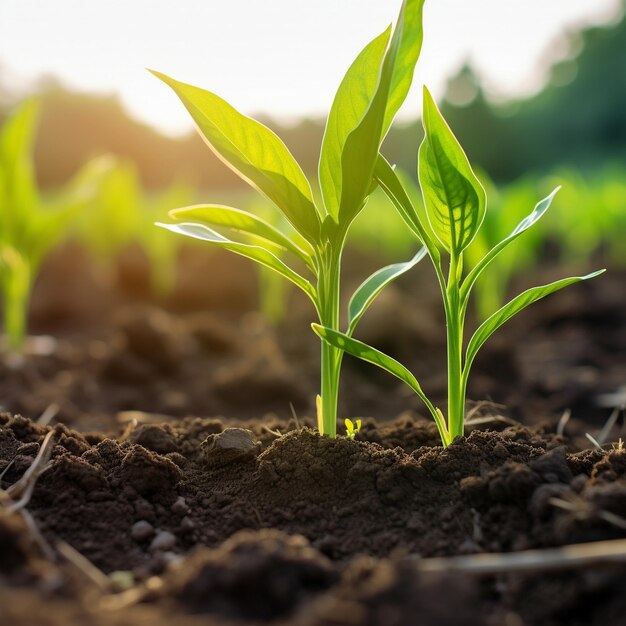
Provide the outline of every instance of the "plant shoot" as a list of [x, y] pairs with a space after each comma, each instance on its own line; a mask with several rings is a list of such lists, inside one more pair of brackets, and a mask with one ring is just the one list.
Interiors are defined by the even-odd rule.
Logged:
[[447, 418], [429, 399], [411, 372], [396, 360], [368, 345], [327, 326], [313, 324], [314, 331], [331, 345], [382, 368], [406, 383], [422, 400], [436, 423], [443, 445], [447, 446], [456, 438], [464, 434], [465, 405], [468, 378], [472, 364], [479, 350], [489, 337], [509, 319], [532, 303], [571, 284], [597, 276], [602, 270], [585, 276], [568, 278], [527, 290], [500, 308], [483, 322], [474, 333], [463, 352], [466, 313], [471, 292], [477, 279], [505, 248], [539, 220], [549, 207], [558, 188], [536, 205], [535, 209], [513, 229], [511, 233], [492, 248], [466, 273], [463, 254], [480, 229], [486, 212], [486, 195], [463, 150], [442, 116], [429, 92], [424, 89], [423, 121], [425, 137], [419, 150], [418, 171], [424, 205], [422, 212], [413, 204], [393, 169], [381, 155], [377, 161], [375, 178], [419, 241], [423, 243], [433, 264], [442, 295], [447, 330], [447, 385], [448, 389]]
[[[319, 163], [319, 184], [323, 201], [315, 202], [309, 180], [283, 142], [269, 128], [243, 115], [214, 93], [175, 80], [158, 72], [153, 73], [174, 90], [193, 118], [200, 133], [217, 157], [277, 206], [292, 228], [279, 230], [256, 215], [228, 206], [202, 205], [173, 210], [170, 215], [177, 223], [159, 225], [174, 232], [199, 239], [249, 258], [291, 281], [309, 297], [323, 326], [338, 331], [340, 322], [340, 275], [342, 255], [350, 226], [365, 205], [375, 185], [374, 176], [380, 147], [394, 117], [408, 92], [422, 44], [422, 11], [424, 0], [404, 0], [394, 31], [390, 27], [366, 45], [348, 70], [339, 87], [328, 117]], [[321, 388], [317, 404], [319, 432], [332, 437], [336, 435], [338, 386], [343, 352], [340, 347], [321, 341]], [[351, 335], [359, 318], [386, 285], [419, 261], [419, 255], [407, 262], [384, 268], [366, 280], [352, 297], [346, 334]]]

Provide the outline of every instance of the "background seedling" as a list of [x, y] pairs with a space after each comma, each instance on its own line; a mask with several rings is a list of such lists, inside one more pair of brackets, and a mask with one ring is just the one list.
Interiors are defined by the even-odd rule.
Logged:
[[32, 153], [38, 109], [37, 103], [32, 100], [23, 104], [14, 115], [7, 120], [0, 135], [0, 287], [3, 297], [3, 313], [4, 329], [10, 350], [20, 352], [25, 338], [28, 306], [33, 283], [43, 259], [67, 232], [71, 221], [81, 209], [85, 208], [93, 195], [99, 179], [106, 165], [99, 161], [88, 163], [65, 190], [44, 203], [38, 190], [32, 160]]
[[106, 172], [101, 176], [88, 210], [77, 216], [74, 232], [75, 237], [81, 242], [100, 267], [110, 271], [124, 250], [135, 244], [149, 260], [151, 289], [154, 295], [164, 298], [171, 292], [175, 284], [177, 259], [180, 246], [178, 240], [169, 236], [161, 230], [153, 228], [155, 219], [164, 219], [172, 206], [193, 201], [195, 191], [188, 185], [177, 181], [158, 194], [148, 194], [142, 187], [138, 173], [132, 164], [109, 157], [102, 157], [108, 166]]
[[[404, 0], [393, 34], [390, 27], [368, 44], [352, 64], [340, 85], [329, 114], [319, 161], [319, 179], [322, 201], [314, 201], [310, 184], [300, 167], [281, 140], [265, 126], [243, 115], [213, 93], [175, 80], [161, 73], [153, 72], [173, 89], [185, 105], [210, 148], [233, 170], [275, 204], [290, 224], [290, 229], [279, 230], [256, 215], [227, 206], [201, 205], [172, 211], [170, 215], [180, 223], [160, 225], [174, 232], [203, 240], [251, 259], [290, 280], [310, 298], [323, 326], [339, 330], [339, 319], [341, 258], [350, 226], [364, 206], [375, 185], [373, 178], [381, 143], [409, 89], [422, 42], [422, 0]], [[339, 377], [342, 349], [322, 341], [321, 348], [321, 387], [318, 405], [318, 426], [321, 433], [335, 437]], [[417, 257], [405, 264], [398, 264], [376, 273], [362, 284], [351, 300], [347, 333], [351, 335], [359, 318], [384, 286], [418, 261]]]
[[[320, 337], [332, 345], [386, 370], [410, 386], [425, 403], [437, 426], [444, 447], [464, 433], [465, 403], [468, 376], [473, 362], [480, 348], [496, 330], [517, 313], [532, 303], [570, 284], [596, 276], [604, 270], [584, 276], [564, 279], [525, 291], [500, 308], [481, 324], [471, 338], [463, 355], [464, 326], [470, 294], [478, 278], [503, 250], [542, 217], [549, 207], [556, 190], [536, 206], [532, 213], [520, 222], [507, 237], [491, 247], [468, 272], [464, 274], [464, 252], [471, 243], [482, 225], [486, 210], [486, 194], [461, 147], [443, 118], [429, 92], [425, 88], [423, 115], [425, 137], [419, 151], [418, 171], [424, 202], [423, 211], [412, 203], [394, 171], [381, 156], [377, 164], [376, 178], [416, 236], [424, 245], [433, 263], [443, 298], [447, 333], [448, 411], [447, 420], [441, 410], [432, 404], [411, 372], [397, 361], [370, 346], [328, 327], [313, 325]], [[443, 263], [443, 255], [448, 256], [447, 267]]]

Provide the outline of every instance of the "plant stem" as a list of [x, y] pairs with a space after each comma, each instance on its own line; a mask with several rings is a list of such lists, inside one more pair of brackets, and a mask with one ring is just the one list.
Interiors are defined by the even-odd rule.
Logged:
[[451, 442], [458, 436], [463, 436], [464, 429], [465, 398], [463, 380], [462, 345], [463, 339], [463, 319], [462, 304], [460, 300], [459, 285], [460, 263], [456, 256], [452, 254], [446, 297], [447, 362], [448, 384], [448, 428]]
[[[330, 345], [326, 341], [321, 341], [321, 388], [320, 392], [321, 402], [321, 415], [318, 410], [318, 427], [320, 434], [329, 436], [332, 438], [336, 437], [337, 411], [340, 371], [343, 351]], [[341, 249], [337, 250], [329, 249], [323, 258], [318, 289], [320, 301], [320, 324], [339, 332], [339, 304]]]

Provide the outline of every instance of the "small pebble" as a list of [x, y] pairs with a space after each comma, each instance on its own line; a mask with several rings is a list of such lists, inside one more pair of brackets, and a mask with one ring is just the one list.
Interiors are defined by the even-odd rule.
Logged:
[[185, 498], [180, 495], [171, 507], [171, 511], [178, 515], [186, 515], [189, 511], [189, 507], [186, 503]]
[[259, 450], [260, 446], [259, 442], [255, 440], [253, 432], [247, 429], [239, 428], [226, 428], [221, 433], [209, 435], [201, 444], [203, 452], [205, 463], [211, 466], [222, 466], [237, 460], [241, 460], [248, 457], [254, 456]]
[[144, 520], [141, 520], [135, 523], [134, 523], [131, 529], [131, 537], [136, 541], [140, 542], [148, 539], [154, 535], [154, 529], [152, 525], [148, 522]]
[[150, 551], [159, 551], [164, 552], [172, 550], [176, 546], [177, 539], [175, 535], [167, 531], [159, 531], [154, 538], [151, 543], [149, 547]]

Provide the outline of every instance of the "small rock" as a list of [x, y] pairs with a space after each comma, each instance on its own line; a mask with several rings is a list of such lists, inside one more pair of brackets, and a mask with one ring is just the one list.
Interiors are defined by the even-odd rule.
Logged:
[[154, 529], [152, 525], [148, 522], [144, 520], [141, 520], [133, 524], [131, 528], [131, 537], [136, 541], [140, 542], [148, 539], [154, 535]]
[[171, 550], [175, 547], [177, 540], [175, 535], [167, 531], [159, 531], [152, 541], [149, 547], [150, 551], [157, 551], [166, 552]]
[[178, 515], [185, 515], [190, 511], [189, 507], [186, 503], [185, 498], [180, 495], [171, 507], [172, 512]]
[[221, 433], [209, 435], [202, 443], [203, 454], [206, 465], [217, 467], [225, 465], [234, 461], [253, 456], [257, 453], [260, 447], [260, 443], [254, 439], [254, 435], [251, 430], [240, 428], [226, 428]]

